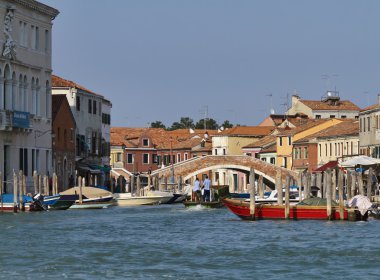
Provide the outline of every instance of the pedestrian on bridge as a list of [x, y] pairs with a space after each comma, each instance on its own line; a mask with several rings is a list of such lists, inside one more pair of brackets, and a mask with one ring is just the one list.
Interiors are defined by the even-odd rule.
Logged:
[[203, 197], [203, 201], [211, 201], [210, 196], [210, 192], [211, 182], [207, 175], [206, 174], [203, 184], [203, 188], [204, 192]]
[[200, 201], [201, 196], [201, 192], [200, 183], [199, 179], [196, 177], [193, 188], [192, 199], [192, 201], [198, 201], [196, 202]]

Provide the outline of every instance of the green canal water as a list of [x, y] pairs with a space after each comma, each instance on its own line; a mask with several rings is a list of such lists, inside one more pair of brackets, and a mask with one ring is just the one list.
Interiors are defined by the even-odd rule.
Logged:
[[0, 214], [0, 279], [257, 279], [380, 279], [380, 221], [355, 222], [299, 221], [262, 221], [250, 222], [242, 221], [226, 209], [186, 209], [181, 205], [125, 208], [117, 207], [100, 210], [74, 210], [16, 214]]

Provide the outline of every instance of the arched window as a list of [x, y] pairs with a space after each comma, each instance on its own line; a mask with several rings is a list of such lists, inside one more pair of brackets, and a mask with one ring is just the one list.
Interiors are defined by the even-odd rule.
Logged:
[[36, 101], [37, 103], [36, 92], [36, 88], [35, 79], [33, 76], [32, 78], [31, 86], [32, 90], [32, 114], [35, 114], [35, 116], [37, 112], [37, 108]]
[[28, 85], [27, 81], [27, 77], [28, 76], [24, 75], [23, 88], [23, 98], [24, 102], [23, 107], [24, 105], [23, 110], [26, 112], [30, 112], [30, 109], [28, 105], [29, 104], [28, 102], [29, 98], [28, 100], [27, 89]]
[[41, 116], [41, 112], [40, 110], [41, 106], [40, 105], [41, 101], [40, 94], [40, 87], [39, 80], [37, 77], [36, 82], [36, 114], [37, 116]]
[[45, 90], [46, 98], [45, 103], [46, 101], [45, 108], [45, 116], [46, 118], [50, 118], [51, 117], [50, 113], [50, 109], [52, 105], [51, 102], [51, 97], [49, 81], [46, 81]]
[[17, 92], [16, 94], [17, 88], [17, 83], [16, 74], [14, 71], [12, 74], [12, 81], [11, 88], [12, 86], [11, 98], [12, 102], [11, 107], [12, 110], [16, 110], [17, 98]]
[[6, 109], [11, 109], [12, 104], [11, 103], [12, 86], [11, 73], [9, 65], [8, 64], [5, 66], [4, 73], [4, 82], [3, 86], [4, 98], [3, 102], [5, 110]]
[[18, 102], [19, 102], [18, 109], [21, 111], [25, 110], [24, 109], [24, 104], [23, 87], [23, 77], [21, 73], [19, 76], [19, 81], [18, 98], [19, 99]]

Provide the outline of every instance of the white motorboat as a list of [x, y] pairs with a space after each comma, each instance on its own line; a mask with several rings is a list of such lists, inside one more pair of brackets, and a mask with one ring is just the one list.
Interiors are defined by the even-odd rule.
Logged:
[[129, 206], [150, 205], [161, 204], [166, 202], [170, 200], [173, 196], [173, 194], [169, 193], [159, 192], [161, 193], [157, 194], [153, 191], [154, 192], [148, 192], [147, 195], [143, 196], [134, 196], [130, 193], [115, 193], [114, 196], [118, 206]]

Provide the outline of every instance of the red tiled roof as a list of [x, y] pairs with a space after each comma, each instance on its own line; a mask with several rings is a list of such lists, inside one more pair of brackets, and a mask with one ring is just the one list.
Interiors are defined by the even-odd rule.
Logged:
[[336, 105], [331, 105], [327, 102], [323, 101], [305, 100], [299, 100], [299, 102], [301, 102], [313, 110], [341, 110], [354, 111], [358, 111], [361, 109], [349, 100], [339, 100]]
[[380, 109], [380, 104], [375, 104], [370, 106], [369, 106], [360, 110], [361, 112], [366, 111], [368, 111], [376, 109]]
[[337, 166], [338, 165], [338, 161], [331, 161], [327, 163], [314, 170], [314, 172], [323, 172], [330, 168], [333, 168]]
[[276, 143], [276, 136], [274, 135], [268, 135], [255, 142], [250, 144], [243, 147], [243, 149], [250, 148], [261, 148], [269, 146], [267, 145], [271, 145], [275, 143]]
[[305, 119], [303, 124], [291, 129], [287, 128], [280, 130], [281, 131], [277, 134], [280, 136], [287, 136], [294, 135], [298, 133], [306, 130], [315, 126], [332, 120], [328, 119]]
[[275, 128], [276, 127], [270, 126], [235, 126], [235, 127], [227, 129], [221, 132], [219, 135], [224, 136], [266, 136], [270, 134]]
[[60, 87], [66, 87], [79, 89], [95, 95], [103, 97], [103, 96], [96, 93], [74, 82], [69, 80], [67, 80], [55, 75], [52, 75], [51, 78], [52, 82], [52, 86], [53, 88], [55, 87], [59, 88]]
[[318, 132], [303, 138], [299, 139], [296, 141], [294, 141], [294, 144], [301, 143], [308, 141], [315, 138], [325, 138], [343, 136], [354, 136], [359, 135], [359, 124], [358, 120], [349, 119], [345, 119], [344, 121], [335, 125], [322, 130]]

